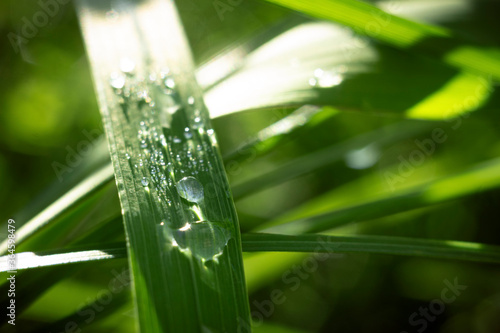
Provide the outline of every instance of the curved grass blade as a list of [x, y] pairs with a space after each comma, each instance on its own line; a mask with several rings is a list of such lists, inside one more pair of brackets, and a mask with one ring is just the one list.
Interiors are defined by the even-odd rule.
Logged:
[[[76, 207], [103, 187], [107, 182], [113, 178], [113, 170], [111, 165], [107, 165], [84, 180], [60, 198], [38, 214], [20, 228], [18, 230], [16, 234], [16, 243], [20, 245], [21, 243], [25, 241], [37, 231], [46, 226], [52, 221], [67, 212]], [[7, 249], [7, 239], [0, 244], [0, 254], [5, 253]]]
[[241, 162], [245, 160], [252, 159], [270, 152], [282, 142], [290, 139], [291, 135], [302, 127], [314, 125], [331, 117], [339, 112], [331, 108], [320, 108], [315, 106], [305, 105], [267, 127], [259, 131], [255, 136], [248, 138], [245, 142], [223, 156], [224, 162]]
[[[94, 137], [92, 153], [87, 156], [77, 168], [73, 168], [71, 173], [67, 172], [63, 172], [64, 177], [59, 178], [46, 188], [33, 199], [24, 206], [22, 210], [12, 215], [18, 224], [23, 221], [28, 221], [47, 207], [59, 199], [68, 192], [79, 184], [85, 181], [85, 179], [90, 178], [102, 168], [110, 164], [109, 152], [106, 141], [101, 134], [101, 137]], [[111, 182], [112, 176], [103, 181]], [[99, 182], [98, 178], [93, 180]], [[94, 136], [95, 133], [89, 134]], [[98, 188], [99, 186], [96, 182]]]
[[473, 45], [455, 38], [452, 31], [442, 27], [416, 22], [390, 14], [368, 3], [354, 0], [314, 0], [306, 2], [299, 0], [266, 0], [266, 1], [321, 19], [331, 20], [354, 29], [357, 33], [371, 37], [402, 49], [412, 48], [430, 56], [441, 58], [447, 63], [458, 68], [467, 70], [487, 76], [491, 75], [496, 80], [500, 80], [500, 50], [495, 48], [487, 48]]
[[500, 247], [478, 243], [457, 241], [418, 239], [402, 237], [367, 236], [341, 236], [311, 235], [288, 235], [255, 233], [255, 234], [242, 234], [243, 248], [245, 252], [253, 252], [269, 251], [278, 252], [304, 252], [327, 253], [348, 253], [352, 252], [397, 255], [418, 256], [434, 258], [460, 260], [480, 262], [500, 263]]
[[[398, 115], [418, 119], [445, 119], [482, 108], [487, 108], [487, 102], [493, 90], [491, 80], [485, 74], [463, 73], [440, 62], [432, 61], [382, 45], [374, 45], [358, 39], [336, 25], [325, 22], [311, 22], [295, 27], [249, 54], [242, 69], [207, 91], [205, 96], [212, 115], [222, 115], [239, 111], [275, 107], [297, 107], [305, 104], [318, 105], [329, 105], [339, 109]], [[420, 105], [425, 111], [413, 110], [416, 104], [426, 100], [425, 107]], [[445, 101], [450, 99], [454, 102], [452, 107]], [[400, 76], [401, 72], [405, 72], [405, 76]]]
[[[105, 1], [83, 0], [78, 2], [80, 21], [90, 59], [104, 123], [110, 146], [123, 211], [130, 265], [133, 278], [133, 292], [140, 330], [146, 332], [197, 332], [205, 330], [226, 331], [249, 331], [249, 312], [244, 280], [237, 220], [215, 138], [202, 97], [201, 89], [196, 85], [190, 53], [172, 2], [160, 0], [136, 1]], [[111, 10], [117, 13], [113, 19], [105, 14]]]
[[[242, 234], [242, 248], [244, 252], [307, 252], [330, 253], [344, 253], [349, 252], [420, 256], [445, 259], [453, 259], [480, 262], [489, 262], [500, 263], [500, 247], [478, 243], [448, 240], [435, 240], [404, 237], [363, 235], [357, 236], [335, 236], [311, 234], [299, 235], [290, 235], [259, 233]], [[18, 253], [18, 270], [31, 269], [47, 266], [63, 265], [101, 260], [116, 259], [127, 257], [125, 244], [117, 244], [105, 249], [98, 250], [90, 248], [85, 250], [68, 252], [68, 250], [53, 251], [49, 253]], [[0, 272], [8, 271], [7, 257], [0, 257]]]
[[334, 145], [304, 156], [299, 157], [269, 172], [243, 182], [235, 184], [232, 189], [235, 199], [239, 199], [250, 194], [281, 183], [291, 179], [308, 173], [343, 159], [347, 153], [351, 151], [361, 149], [371, 145], [381, 147], [396, 141], [405, 139], [429, 128], [432, 123], [409, 121], [395, 123], [368, 133], [360, 135], [344, 142]]
[[474, 166], [454, 175], [446, 177], [418, 186], [405, 190], [392, 193], [387, 197], [370, 200], [366, 202], [340, 209], [284, 223], [280, 222], [273, 222], [269, 224], [260, 226], [259, 229], [269, 233], [296, 234], [319, 232], [338, 227], [349, 223], [369, 220], [415, 209], [434, 205], [492, 189], [500, 186], [500, 159], [495, 159]]
[[[101, 249], [95, 249], [95, 245], [86, 249], [82, 249], [78, 250], [74, 249], [70, 250], [69, 249], [40, 253], [28, 252], [16, 253], [16, 269], [21, 270], [42, 267], [71, 264], [110, 259], [126, 258], [127, 254], [125, 244], [118, 244], [113, 247], [108, 247]], [[8, 263], [9, 257], [3, 255], [0, 259], [0, 272], [6, 272], [10, 269]]]

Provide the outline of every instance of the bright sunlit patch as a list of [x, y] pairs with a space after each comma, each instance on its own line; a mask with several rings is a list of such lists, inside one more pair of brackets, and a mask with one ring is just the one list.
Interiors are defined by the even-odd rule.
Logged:
[[414, 118], [431, 119], [448, 119], [473, 111], [483, 105], [487, 100], [492, 90], [491, 83], [482, 76], [469, 73], [459, 73], [447, 83], [439, 90], [429, 96], [408, 110], [407, 115]]
[[190, 223], [186, 223], [183, 227], [178, 230], [182, 231], [186, 231], [190, 229], [191, 229], [191, 225]]
[[[72, 263], [83, 262], [94, 260], [98, 260], [111, 259], [115, 257], [114, 255], [98, 250], [91, 250], [87, 251], [65, 253], [45, 255], [40, 255], [33, 252], [16, 253], [16, 269], [23, 269], [41, 267]], [[0, 271], [8, 271], [8, 265], [7, 256], [5, 259], [0, 261]]]
[[445, 241], [446, 244], [455, 247], [460, 248], [475, 249], [479, 249], [483, 248], [483, 245], [478, 243], [467, 242], [453, 241]]

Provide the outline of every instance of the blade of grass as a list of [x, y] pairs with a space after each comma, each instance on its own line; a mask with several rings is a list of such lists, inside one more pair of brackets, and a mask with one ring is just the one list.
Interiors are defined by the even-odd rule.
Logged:
[[432, 123], [409, 121], [395, 123], [368, 133], [360, 135], [344, 142], [331, 146], [304, 156], [299, 157], [282, 165], [271, 171], [251, 179], [234, 184], [232, 190], [235, 199], [239, 199], [256, 192], [308, 173], [343, 159], [346, 154], [352, 150], [361, 149], [369, 145], [374, 145], [378, 147], [382, 147], [386, 145], [412, 136], [430, 127]]
[[464, 69], [488, 76], [491, 75], [495, 80], [500, 80], [500, 50], [494, 48], [490, 49], [472, 45], [456, 38], [450, 30], [442, 27], [416, 22], [390, 14], [368, 3], [355, 0], [314, 0], [306, 2], [299, 0], [266, 0], [266, 1], [321, 19], [330, 20], [352, 28], [359, 34], [366, 35], [402, 49], [414, 48], [428, 55], [442, 58], [447, 63], [458, 68]]
[[478, 243], [443, 240], [418, 239], [401, 237], [367, 236], [344, 236], [306, 235], [287, 235], [254, 233], [256, 234], [243, 234], [242, 238], [244, 251], [251, 252], [271, 251], [276, 252], [305, 252], [328, 253], [348, 253], [352, 252], [365, 253], [398, 255], [417, 256], [434, 258], [496, 263], [500, 263], [500, 247]]
[[[324, 22], [314, 22], [300, 25], [279, 36], [248, 55], [245, 66], [239, 71], [205, 93], [207, 104], [212, 111], [212, 116], [239, 111], [275, 107], [297, 107], [305, 104], [318, 105], [330, 105], [340, 110], [372, 112], [384, 114], [394, 114], [417, 119], [447, 119], [466, 112], [488, 107], [486, 103], [493, 89], [489, 77], [482, 74], [464, 73], [438, 61], [434, 61], [382, 45], [375, 45], [360, 41], [338, 26]], [[415, 104], [425, 102], [415, 110]], [[446, 102], [450, 99], [454, 100], [452, 104]], [[262, 80], [265, 75], [268, 79]]]
[[[118, 244], [113, 247], [103, 247], [100, 249], [96, 249], [95, 246], [90, 246], [85, 249], [76, 250], [76, 249], [69, 250], [69, 249], [45, 252], [41, 253], [28, 252], [16, 253], [16, 269], [21, 270], [42, 267], [71, 264], [110, 259], [126, 258], [127, 254], [125, 244]], [[5, 272], [9, 271], [8, 256], [2, 256], [0, 259], [0, 272]]]
[[[237, 219], [213, 131], [210, 126], [201, 91], [196, 83], [190, 53], [173, 2], [157, 0], [136, 2], [83, 0], [78, 2], [80, 20], [91, 64], [105, 127], [108, 138], [123, 211], [129, 258], [133, 279], [133, 292], [140, 330], [147, 332], [197, 332], [205, 330], [226, 331], [249, 331], [249, 312], [244, 280]], [[116, 13], [115, 18], [106, 15], [111, 9]]]
[[500, 186], [500, 159], [494, 159], [468, 168], [462, 172], [405, 190], [392, 193], [387, 197], [374, 199], [363, 203], [300, 219], [289, 222], [273, 222], [260, 226], [259, 230], [270, 233], [297, 234], [319, 232], [338, 227], [356, 221], [364, 221], [437, 204], [482, 192]]
[[337, 110], [330, 108], [322, 108], [306, 105], [296, 110], [287, 116], [265, 128], [259, 131], [255, 136], [248, 138], [245, 142], [223, 156], [224, 162], [236, 162], [240, 163], [248, 159], [262, 156], [271, 151], [281, 143], [290, 139], [292, 135], [302, 127], [315, 125], [320, 122], [325, 120], [337, 114]]
[[[259, 233], [242, 234], [242, 247], [244, 252], [307, 252], [330, 253], [344, 253], [349, 252], [420, 256], [447, 259], [453, 259], [480, 262], [489, 262], [500, 263], [500, 247], [478, 243], [448, 240], [440, 240], [420, 239], [405, 237], [360, 235], [361, 236], [333, 236], [312, 234], [298, 235], [290, 235]], [[18, 270], [33, 269], [46, 266], [63, 265], [101, 260], [116, 259], [127, 257], [125, 244], [117, 244], [99, 250], [90, 248], [85, 250], [68, 252], [67, 249], [45, 253], [18, 253]], [[0, 257], [0, 272], [8, 271], [7, 257]]]
[[[60, 198], [43, 210], [20, 228], [16, 231], [16, 244], [19, 245], [24, 242], [37, 231], [47, 226], [49, 223], [65, 213], [76, 207], [99, 190], [113, 178], [113, 170], [111, 165], [107, 165], [84, 180]], [[0, 244], [0, 254], [6, 253], [7, 249], [7, 239]]]

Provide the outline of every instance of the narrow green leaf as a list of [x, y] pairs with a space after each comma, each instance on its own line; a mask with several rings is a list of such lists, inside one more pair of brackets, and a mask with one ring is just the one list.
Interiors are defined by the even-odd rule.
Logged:
[[385, 197], [373, 199], [356, 205], [334, 210], [317, 215], [306, 217], [290, 222], [273, 222], [260, 226], [259, 230], [272, 233], [297, 234], [319, 232], [344, 225], [349, 223], [369, 220], [402, 212], [433, 205], [492, 189], [500, 186], [500, 159], [495, 159], [471, 167], [459, 173], [404, 190], [394, 192]]
[[255, 251], [294, 252], [339, 253], [347, 253], [351, 252], [417, 256], [446, 259], [462, 260], [478, 262], [485, 262], [500, 263], [500, 247], [478, 243], [443, 240], [433, 240], [398, 237], [372, 236], [347, 236], [305, 235], [288, 235], [255, 233], [257, 234], [243, 234], [242, 238], [244, 251], [251, 252]]
[[[202, 92], [196, 83], [190, 53], [173, 2], [162, 0], [132, 1], [112, 1], [82, 0], [78, 2], [80, 21], [93, 72], [94, 80], [109, 144], [123, 212], [130, 266], [133, 278], [133, 292], [140, 330], [144, 332], [154, 332], [249, 331], [249, 308], [244, 279], [238, 222], [216, 141], [202, 97]], [[111, 17], [105, 14], [112, 10], [117, 14]]]
[[[125, 258], [127, 255], [126, 249], [124, 244], [118, 244], [114, 247], [109, 247], [101, 249], [95, 249], [95, 246], [91, 246], [84, 250], [66, 250], [52, 251], [41, 253], [28, 252], [16, 253], [16, 270], [33, 269], [33, 268], [80, 263], [92, 261], [111, 259]], [[2, 256], [0, 259], [0, 272], [5, 272], [9, 271], [9, 256]]]
[[[454, 37], [452, 32], [445, 28], [416, 22], [390, 14], [368, 3], [355, 0], [313, 0], [305, 2], [300, 0], [265, 0], [269, 2], [321, 19], [331, 20], [354, 29], [357, 33], [374, 38], [403, 49], [416, 48], [428, 55], [442, 57], [445, 62], [451, 65], [485, 75], [490, 75], [497, 80], [500, 80], [500, 50], [493, 48], [489, 49], [471, 45], [459, 40]], [[446, 50], [452, 46], [451, 51]]]
[[[107, 182], [113, 178], [113, 170], [111, 165], [107, 165], [84, 180], [72, 189], [27, 222], [20, 228], [16, 231], [16, 243], [19, 245], [25, 241], [37, 231], [48, 225], [49, 223], [65, 213], [76, 207], [103, 187]], [[0, 254], [6, 253], [7, 249], [7, 239], [0, 244]]]
[[[419, 256], [482, 262], [491, 262], [500, 263], [500, 247], [478, 243], [448, 240], [439, 240], [419, 239], [404, 237], [363, 235], [359, 236], [333, 236], [312, 234], [298, 235], [291, 235], [256, 233], [242, 234], [242, 247], [244, 252], [304, 252], [335, 253], [356, 252]], [[68, 250], [54, 251], [47, 253], [18, 253], [18, 270], [93, 261], [124, 258], [126, 254], [125, 244], [117, 244], [111, 247], [99, 250], [89, 249], [79, 251], [65, 252]], [[0, 273], [8, 270], [7, 257], [0, 257]]]
[[428, 128], [433, 123], [422, 122], [407, 121], [396, 123], [353, 138], [341, 143], [336, 144], [305, 156], [301, 156], [280, 166], [275, 169], [251, 179], [234, 184], [233, 188], [233, 195], [237, 199], [291, 179], [311, 172], [343, 159], [347, 153], [353, 150], [361, 149], [371, 145], [381, 148], [389, 144], [412, 136]]

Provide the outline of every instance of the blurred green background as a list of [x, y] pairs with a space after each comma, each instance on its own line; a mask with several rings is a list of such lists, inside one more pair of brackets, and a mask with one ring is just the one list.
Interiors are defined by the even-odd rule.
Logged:
[[[457, 280], [468, 288], [425, 328], [425, 332], [500, 332], [500, 267], [493, 265], [363, 254], [333, 255], [301, 281], [296, 291], [284, 276], [303, 262], [304, 255], [290, 254], [248, 255], [247, 273], [250, 287], [250, 303], [254, 311], [276, 289], [282, 290], [286, 298], [255, 332], [416, 332], [421, 325], [410, 325], [409, 316], [435, 299], [440, 299], [446, 280]], [[103, 132], [84, 48], [73, 5], [61, 5], [56, 14], [17, 53], [8, 37], [9, 32], [19, 32], [26, 17], [32, 17], [40, 8], [37, 2], [29, 0], [7, 0], [0, 3], [0, 79], [0, 222], [12, 217], [21, 225], [29, 214], [22, 211], [44, 207], [52, 192], [71, 187], [77, 174], [91, 172], [82, 167], [99, 151], [97, 141], [71, 171], [58, 175], [53, 163], [65, 164], [69, 152], [76, 149], [90, 131], [96, 135]], [[390, 194], [392, 190], [383, 175], [398, 168], [400, 155], [407, 159], [416, 148], [415, 141], [429, 139], [434, 128], [443, 128], [448, 138], [397, 187], [408, 187], [437, 179], [500, 156], [499, 94], [493, 88], [484, 107], [467, 115], [455, 130], [456, 121], [437, 122], [416, 134], [383, 147], [368, 147], [364, 153], [346, 155], [342, 161], [236, 201], [242, 228], [245, 232], [266, 221], [323, 210], [327, 207], [341, 207]], [[350, 90], [339, 85], [339, 99], [357, 106], [309, 126], [268, 154], [243, 164], [237, 171], [229, 173], [231, 183], [237, 183], [281, 166], [288, 161], [379, 128], [402, 121], [402, 114], [380, 112], [372, 107], [376, 92], [392, 88], [383, 80], [386, 69], [395, 67], [403, 92], [405, 83], [419, 80], [437, 90], [445, 84], [439, 80], [454, 73], [450, 68], [433, 70], [433, 63], [423, 70], [413, 68], [421, 56], [374, 43], [374, 47], [387, 57], [373, 68], [381, 81]], [[496, 188], [466, 198], [365, 222], [353, 223], [342, 232], [472, 241], [500, 245], [499, 213], [500, 189]], [[183, 0], [177, 3], [197, 64], [202, 64], [232, 45], [244, 42], [285, 20], [302, 16], [264, 2], [245, 0], [219, 16], [213, 1]], [[54, 286], [29, 308], [21, 318], [20, 324], [54, 321], [73, 312], [83, 304], [95, 299], [113, 276], [112, 270], [120, 271], [127, 265], [124, 260], [67, 268], [67, 278], [53, 277]], [[464, 38], [489, 46], [500, 47], [500, 22], [497, 18], [500, 6], [497, 1], [449, 1], [452, 5], [440, 10], [432, 9], [421, 17], [438, 15], [440, 25], [451, 29]], [[263, 128], [289, 113], [291, 108], [272, 108], [235, 114], [213, 120], [223, 154], [230, 151]], [[129, 299], [124, 293], [123, 306], [112, 315], [83, 328], [83, 332], [132, 332]], [[118, 208], [116, 191], [112, 188], [104, 194], [108, 199], [105, 205], [93, 206], [82, 213], [74, 225], [81, 225], [97, 214], [105, 214]], [[418, 104], [410, 92], [379, 103], [391, 106]], [[463, 9], [452, 15], [443, 11], [456, 6]], [[24, 286], [22, 273], [19, 277], [19, 288]], [[423, 5], [433, 1], [411, 1]], [[351, 80], [363, 81], [363, 76], [355, 77]]]

